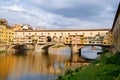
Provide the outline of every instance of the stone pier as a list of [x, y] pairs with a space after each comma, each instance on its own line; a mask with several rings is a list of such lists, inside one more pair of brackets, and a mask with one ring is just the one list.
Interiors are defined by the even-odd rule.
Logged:
[[71, 45], [71, 50], [73, 54], [76, 53], [77, 53], [81, 52], [81, 48], [84, 46], [80, 46], [76, 44], [72, 44], [74, 45]]

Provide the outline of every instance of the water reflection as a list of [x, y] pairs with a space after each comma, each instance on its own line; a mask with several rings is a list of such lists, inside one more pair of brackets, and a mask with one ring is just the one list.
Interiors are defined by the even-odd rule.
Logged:
[[[17, 52], [16, 54], [4, 55], [0, 55], [0, 80], [52, 80], [57, 77], [57, 74], [59, 74], [64, 71], [64, 68], [68, 66], [79, 66], [85, 64], [87, 64], [85, 60], [78, 55], [80, 54], [73, 54], [71, 57], [71, 53], [70, 50], [64, 51], [59, 51], [59, 53], [54, 54], [48, 53], [50, 54], [45, 55], [45, 53], [43, 53], [37, 52], [37, 53], [31, 50], [27, 51]], [[89, 50], [89, 48], [88, 47], [87, 51], [85, 47], [81, 52], [85, 52], [81, 54], [84, 55], [85, 55], [85, 54], [90, 57], [91, 57], [91, 54], [93, 58], [93, 53], [94, 51]], [[61, 53], [63, 54], [60, 54]], [[94, 56], [95, 58], [95, 55]]]
[[64, 63], [70, 59], [70, 57], [63, 55], [58, 55], [52, 54], [46, 55], [39, 53], [35, 53], [32, 51], [28, 51], [24, 54], [22, 54], [20, 55], [19, 53], [15, 55], [0, 55], [0, 80], [48, 80], [49, 76], [51, 79], [55, 77], [54, 73], [55, 74], [56, 74], [60, 73], [62, 68], [64, 67]]
[[82, 56], [88, 59], [96, 59], [96, 58], [100, 56], [96, 54], [98, 53], [96, 52], [102, 52], [102, 47], [96, 46], [94, 46], [95, 49], [91, 49], [94, 48], [91, 46], [87, 46], [81, 49], [81, 56]]

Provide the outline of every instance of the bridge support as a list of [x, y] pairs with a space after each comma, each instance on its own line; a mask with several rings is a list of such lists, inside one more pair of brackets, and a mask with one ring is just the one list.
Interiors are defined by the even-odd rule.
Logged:
[[77, 53], [79, 52], [78, 47], [78, 45], [74, 44], [70, 46], [72, 47], [71, 48], [72, 54]]
[[70, 46], [72, 47], [71, 48], [72, 54], [77, 53], [81, 53], [81, 49], [83, 46], [75, 44]]
[[96, 50], [96, 46], [92, 46], [92, 50]]
[[79, 56], [81, 56], [81, 47], [79, 50]]

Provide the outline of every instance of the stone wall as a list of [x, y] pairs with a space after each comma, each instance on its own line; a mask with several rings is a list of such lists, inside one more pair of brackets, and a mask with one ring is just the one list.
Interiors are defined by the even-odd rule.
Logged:
[[112, 30], [112, 44], [113, 52], [117, 52], [120, 51], [120, 4], [119, 4], [117, 12], [115, 16], [114, 22], [112, 28], [111, 32]]

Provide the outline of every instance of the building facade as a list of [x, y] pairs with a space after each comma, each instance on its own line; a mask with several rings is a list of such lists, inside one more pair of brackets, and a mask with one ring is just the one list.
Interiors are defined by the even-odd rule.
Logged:
[[47, 42], [61, 42], [65, 44], [80, 44], [82, 45], [87, 44], [85, 45], [90, 44], [91, 44], [95, 45], [93, 44], [104, 45], [109, 46], [111, 41], [110, 33], [110, 29], [96, 29], [80, 30], [35, 30], [30, 27], [30, 25], [23, 25], [15, 24], [10, 27], [9, 28], [6, 20], [0, 20], [0, 44], [1, 42], [0, 46], [1, 45], [5, 44], [3, 45], [19, 44], [31, 44], [35, 43], [40, 44], [45, 44]]
[[[13, 38], [14, 38], [14, 32], [13, 29], [6, 24], [3, 24], [8, 22], [5, 20], [3, 21], [3, 20], [0, 20], [1, 23], [0, 25], [0, 45], [2, 46], [2, 45], [11, 45], [13, 41]], [[2, 21], [2, 22], [1, 21]]]
[[[28, 44], [34, 43], [43, 44], [47, 42], [62, 42], [66, 44], [98, 44], [102, 45], [104, 43], [104, 39], [108, 33], [109, 33], [110, 29], [95, 29], [91, 30], [29, 30], [15, 31], [14, 34], [14, 42], [13, 40], [14, 44], [30, 43]], [[107, 43], [104, 44], [107, 45]]]

